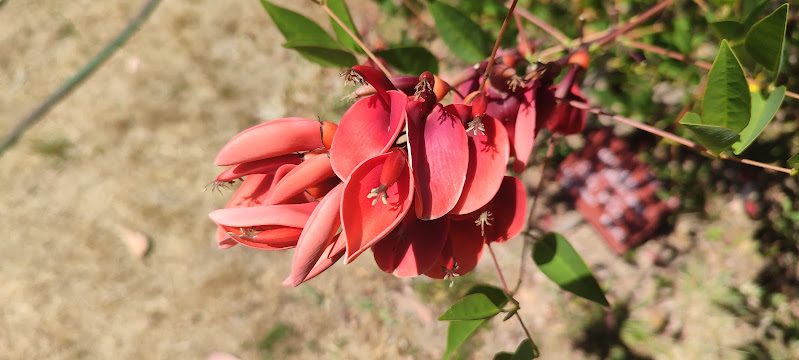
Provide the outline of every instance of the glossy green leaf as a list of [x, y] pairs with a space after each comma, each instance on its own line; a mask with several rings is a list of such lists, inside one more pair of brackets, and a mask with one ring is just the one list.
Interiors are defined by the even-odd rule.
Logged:
[[739, 139], [739, 135], [731, 130], [726, 128], [703, 123], [703, 120], [697, 113], [687, 112], [680, 121], [680, 124], [686, 127], [693, 132], [699, 142], [713, 153], [718, 154], [726, 150]]
[[323, 66], [338, 67], [350, 67], [357, 64], [356, 58], [349, 52], [336, 48], [332, 48], [310, 44], [300, 41], [289, 41], [282, 46], [296, 51], [308, 60]]
[[749, 88], [742, 68], [735, 55], [729, 47], [727, 41], [723, 40], [707, 78], [707, 82], [702, 104], [702, 124], [728, 129], [737, 134], [746, 127], [749, 121], [751, 109]]
[[746, 30], [743, 24], [737, 21], [731, 20], [723, 20], [709, 23], [711, 27], [722, 39], [735, 40], [743, 38], [746, 34]]
[[463, 298], [451, 306], [444, 314], [439, 317], [439, 320], [451, 321], [452, 320], [473, 320], [486, 319], [494, 316], [501, 311], [486, 295], [479, 293], [467, 295]]
[[796, 154], [787, 160], [787, 165], [793, 169], [799, 169], [799, 154]]
[[418, 46], [410, 46], [406, 47], [398, 47], [376, 52], [375, 54], [383, 59], [400, 72], [407, 74], [418, 75], [425, 71], [429, 71], [434, 74], [438, 74], [438, 61], [435, 56], [426, 49]]
[[465, 321], [451, 321], [449, 324], [447, 338], [447, 347], [443, 359], [449, 359], [456, 355], [458, 349], [487, 321], [485, 320], [467, 320]]
[[457, 9], [440, 1], [434, 1], [429, 6], [430, 13], [434, 19], [436, 29], [442, 39], [453, 53], [460, 58], [468, 62], [475, 63], [479, 62], [486, 58], [490, 52], [491, 43], [488, 36], [480, 27], [466, 15]]
[[266, 0], [260, 0], [266, 11], [286, 40], [290, 42], [297, 41], [302, 41], [304, 44], [327, 47], [335, 47], [335, 42], [321, 27], [311, 20], [300, 14], [290, 10], [277, 6]]
[[[449, 321], [446, 350], [443, 359], [449, 359], [456, 354], [458, 350], [487, 320], [483, 319], [480, 320], [471, 320]], [[477, 285], [469, 290], [468, 294], [483, 294], [492, 301], [497, 308], [503, 307], [507, 302], [507, 298], [502, 290], [493, 286], [483, 285]]]
[[769, 70], [778, 73], [779, 69], [782, 60], [788, 13], [788, 4], [784, 4], [768, 16], [755, 23], [748, 31], [745, 42], [745, 46], [750, 55], [759, 63]]
[[493, 358], [493, 360], [512, 360], [514, 355], [513, 353], [503, 352], [498, 352]]
[[560, 233], [548, 233], [539, 241], [535, 245], [533, 249], [533, 259], [543, 273], [562, 289], [605, 306], [610, 306], [603, 291], [587, 266], [571, 245]]
[[764, 99], [760, 92], [756, 91], [751, 93], [751, 117], [748, 125], [739, 134], [740, 140], [732, 145], [735, 154], [739, 155], [748, 147], [752, 144], [774, 117], [781, 105], [785, 96], [786, 90], [785, 86], [781, 86], [776, 88], [773, 92], [769, 94], [768, 99]]
[[758, 21], [759, 16], [765, 8], [768, 3], [774, 0], [746, 0], [742, 2], [742, 23], [745, 29], [747, 30]]
[[[327, 5], [330, 9], [354, 34], [359, 35], [359, 33], [353, 21], [349, 10], [345, 0], [327, 0]], [[354, 52], [363, 53], [363, 51], [354, 39], [353, 40], [341, 26], [334, 20], [330, 18], [331, 26], [338, 40], [346, 49]]]
[[495, 354], [493, 360], [529, 360], [537, 358], [540, 356], [539, 351], [536, 345], [529, 339], [525, 339], [519, 345], [514, 353], [502, 352]]

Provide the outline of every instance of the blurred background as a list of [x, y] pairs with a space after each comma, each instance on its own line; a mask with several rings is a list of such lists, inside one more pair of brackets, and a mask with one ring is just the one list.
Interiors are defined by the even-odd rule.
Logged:
[[[279, 285], [289, 271], [290, 253], [259, 252], [241, 246], [218, 250], [208, 212], [223, 205], [228, 195], [204, 190], [218, 172], [211, 162], [216, 152], [234, 133], [261, 121], [289, 115], [336, 120], [348, 104], [343, 98], [349, 93], [335, 69], [322, 69], [281, 46], [283, 39], [257, 0], [165, 0], [139, 32], [82, 86], [0, 158], [0, 340], [0, 359], [204, 359], [214, 352], [231, 353], [242, 359], [425, 359], [441, 357], [446, 342], [446, 325], [435, 318], [475, 282], [498, 283], [488, 258], [473, 273], [450, 283], [423, 279], [399, 279], [381, 272], [367, 255], [347, 267], [340, 264], [300, 288], [288, 289]], [[616, 255], [563, 197], [555, 181], [544, 191], [552, 228], [566, 234], [600, 280], [615, 308], [607, 311], [561, 291], [532, 266], [525, 267], [523, 287], [518, 296], [524, 317], [545, 359], [647, 358], [666, 359], [799, 358], [797, 235], [799, 224], [796, 178], [770, 174], [729, 163], [714, 162], [657, 142], [654, 138], [622, 129], [616, 135], [649, 147], [645, 154], [669, 195], [681, 197], [681, 208], [654, 238], [623, 256]], [[133, 17], [141, 5], [137, 1], [47, 0], [7, 0], [0, 2], [0, 133], [4, 133], [89, 59]], [[605, 82], [590, 93], [613, 110], [650, 121], [672, 121], [702, 73], [666, 59], [648, 62], [617, 49], [596, 62]], [[397, 1], [348, 1], [359, 30], [395, 38], [409, 24], [384, 17], [408, 12]], [[518, 325], [495, 320], [462, 351], [463, 358], [486, 359], [498, 351], [514, 349], [524, 335]], [[686, 50], [702, 53], [707, 27], [678, 6], [663, 17], [661, 36], [685, 36]], [[789, 153], [796, 127], [797, 103], [789, 100], [753, 157], [772, 161], [775, 145]], [[603, 12], [603, 2], [545, 2], [536, 13], [574, 33], [568, 7]], [[515, 281], [522, 245], [520, 238], [496, 249], [511, 281]], [[797, 74], [795, 15], [789, 26], [789, 63], [782, 74]], [[325, 15], [308, 1], [275, 1], [317, 20]], [[473, 16], [494, 19], [499, 10], [491, 6], [467, 8]], [[440, 40], [429, 41], [430, 50], [441, 58], [448, 56]], [[561, 156], [580, 146], [580, 139], [572, 139], [558, 149]], [[539, 175], [533, 170], [526, 178], [531, 185]], [[441, 67], [451, 76], [459, 65]], [[630, 7], [653, 2], [631, 0]], [[597, 14], [597, 29], [606, 26]], [[787, 86], [796, 91], [796, 77]]]

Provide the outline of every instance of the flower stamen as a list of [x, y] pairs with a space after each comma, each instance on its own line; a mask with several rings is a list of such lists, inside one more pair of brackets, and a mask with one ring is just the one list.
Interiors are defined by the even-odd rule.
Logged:
[[467, 127], [466, 132], [468, 133], [472, 133], [473, 136], [481, 135], [485, 135], [485, 126], [483, 122], [483, 117], [481, 115], [472, 119], [471, 121], [467, 123]]
[[449, 281], [449, 286], [451, 289], [454, 285], [454, 281], [456, 277], [460, 276], [461, 275], [455, 272], [459, 269], [459, 265], [456, 261], [451, 268], [446, 267], [448, 266], [442, 266], [444, 274], [445, 274], [444, 279], [445, 281]]
[[355, 84], [356, 85], [365, 85], [366, 83], [362, 76], [359, 73], [352, 69], [348, 69], [344, 71], [339, 75], [345, 80], [345, 85]]
[[476, 221], [474, 223], [481, 228], [481, 236], [485, 236], [485, 227], [486, 225], [490, 226], [492, 225], [491, 221], [493, 221], [493, 215], [491, 212], [487, 211], [483, 211], [478, 217]]
[[373, 198], [371, 205], [373, 206], [377, 205], [378, 199], [385, 205], [388, 205], [388, 199], [387, 192], [388, 186], [382, 184], [374, 188], [367, 194], [367, 198], [371, 199]]

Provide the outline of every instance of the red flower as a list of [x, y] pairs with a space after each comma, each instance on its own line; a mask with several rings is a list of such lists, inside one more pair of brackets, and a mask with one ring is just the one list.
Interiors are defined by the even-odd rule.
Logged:
[[[268, 250], [296, 247], [290, 275], [284, 281], [284, 285], [295, 286], [323, 272], [346, 253], [346, 262], [351, 262], [367, 249], [372, 249], [379, 267], [398, 276], [428, 275], [434, 277], [467, 273], [476, 265], [485, 242], [504, 241], [520, 232], [526, 195], [519, 180], [504, 176], [511, 149], [505, 123], [489, 114], [487, 103], [441, 105], [435, 92], [435, 79], [429, 72], [421, 75], [412, 96], [398, 90], [381, 72], [366, 66], [355, 66], [348, 76], [370, 83], [377, 93], [357, 101], [345, 112], [338, 126], [300, 118], [280, 119], [250, 128], [235, 136], [218, 154], [216, 164], [232, 166], [217, 176], [217, 184], [245, 178], [225, 209], [213, 211], [210, 216], [220, 227], [220, 248], [237, 243]], [[501, 115], [515, 122], [513, 115]]]

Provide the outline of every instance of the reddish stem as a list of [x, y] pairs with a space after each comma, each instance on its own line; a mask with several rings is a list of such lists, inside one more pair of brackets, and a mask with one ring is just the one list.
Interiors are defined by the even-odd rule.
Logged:
[[672, 4], [674, 0], [664, 0], [659, 3], [620, 27], [617, 28], [606, 35], [596, 40], [595, 43], [600, 46], [603, 46], [613, 41], [618, 37], [624, 34], [645, 22], [659, 13]]
[[[567, 47], [571, 45], [572, 40], [553, 26], [549, 24], [545, 21], [537, 17], [525, 9], [521, 8], [517, 10], [518, 14], [535, 25], [559, 42], [562, 46]], [[510, 8], [510, 4], [505, 6]], [[515, 2], [511, 5], [515, 5]]]
[[482, 93], [485, 89], [485, 86], [490, 75], [495, 61], [496, 54], [498, 50], [503, 36], [508, 26], [510, 18], [513, 14], [517, 4], [518, 0], [512, 0], [509, 10], [504, 20], [492, 50], [487, 66], [486, 70], [483, 76], [483, 79], [478, 90], [478, 93]]
[[707, 157], [728, 160], [777, 172], [785, 173], [791, 175], [795, 174], [793, 169], [792, 169], [764, 163], [748, 159], [742, 159], [734, 156], [723, 154], [717, 156], [703, 146], [685, 138], [679, 136], [642, 123], [638, 121], [615, 114], [611, 113], [599, 108], [591, 107], [589, 104], [577, 101], [570, 101], [569, 104], [577, 108], [582, 109], [601, 116], [606, 116], [613, 120], [673, 141], [689, 148]]
[[[621, 45], [633, 48], [671, 58], [683, 62], [694, 65], [699, 68], [709, 71], [712, 65], [710, 62], [699, 60], [693, 60], [680, 53], [657, 46], [636, 41], [629, 40], [621, 42]], [[799, 100], [799, 94], [791, 91], [786, 91], [786, 96]]]

